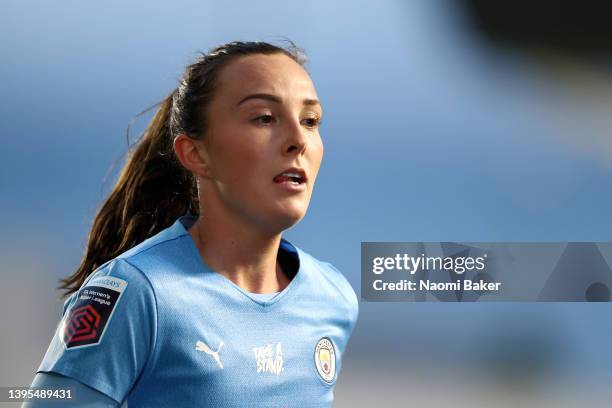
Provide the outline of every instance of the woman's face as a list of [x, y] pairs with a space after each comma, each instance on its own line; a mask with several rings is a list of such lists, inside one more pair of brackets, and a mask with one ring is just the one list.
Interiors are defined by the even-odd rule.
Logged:
[[306, 212], [323, 155], [323, 146], [319, 131], [319, 122], [322, 116], [322, 110], [313, 84], [309, 76], [301, 66], [283, 54], [266, 55], [257, 54], [236, 58], [220, 71], [214, 95], [206, 113], [209, 125], [204, 138], [209, 170], [208, 192], [202, 192], [203, 207], [206, 208], [207, 194], [214, 194], [216, 201], [232, 214], [247, 222], [274, 233], [287, 229], [302, 219]]

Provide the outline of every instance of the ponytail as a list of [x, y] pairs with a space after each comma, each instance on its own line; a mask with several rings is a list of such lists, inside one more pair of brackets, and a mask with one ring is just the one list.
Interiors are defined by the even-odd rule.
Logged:
[[197, 188], [193, 175], [179, 163], [173, 152], [173, 138], [170, 131], [170, 117], [176, 90], [166, 97], [137, 144], [135, 150], [128, 154], [127, 161], [115, 185], [96, 215], [90, 232], [84, 256], [77, 270], [70, 276], [61, 280], [59, 288], [65, 290], [64, 297], [79, 289], [90, 273], [103, 264], [171, 225], [178, 217], [189, 213], [197, 215], [199, 211]]
[[219, 72], [230, 60], [239, 56], [258, 54], [268, 55], [282, 53], [303, 66], [306, 62], [305, 54], [289, 40], [289, 47], [283, 48], [264, 42], [230, 42], [214, 48], [186, 67], [178, 88], [166, 97], [132, 152], [128, 152], [128, 159], [114, 187], [96, 215], [89, 236], [84, 256], [77, 270], [70, 276], [60, 281], [59, 289], [65, 290], [64, 296], [68, 296], [80, 288], [89, 275], [100, 266], [171, 225], [179, 217], [186, 214], [200, 215], [197, 186], [194, 176], [179, 162], [174, 153], [173, 140], [176, 135], [185, 134], [194, 139], [204, 137], [208, 124], [208, 119], [205, 113], [214, 93]]

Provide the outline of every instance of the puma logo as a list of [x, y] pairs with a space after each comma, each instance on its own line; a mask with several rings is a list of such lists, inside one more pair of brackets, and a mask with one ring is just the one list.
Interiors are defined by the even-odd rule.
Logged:
[[224, 344], [223, 340], [220, 343], [217, 351], [212, 351], [210, 347], [203, 342], [202, 341], [198, 341], [197, 340], [195, 349], [198, 351], [202, 351], [212, 356], [218, 364], [222, 370], [223, 366], [220, 360], [219, 353], [221, 350]]

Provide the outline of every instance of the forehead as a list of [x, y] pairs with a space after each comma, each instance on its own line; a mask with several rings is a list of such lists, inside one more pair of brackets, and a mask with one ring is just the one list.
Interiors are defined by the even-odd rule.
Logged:
[[236, 58], [228, 63], [222, 70], [219, 75], [216, 93], [219, 99], [223, 99], [227, 102], [238, 101], [247, 94], [258, 92], [264, 92], [276, 94], [283, 99], [294, 97], [301, 99], [306, 98], [316, 99], [316, 91], [308, 74], [300, 65], [284, 54], [278, 54], [268, 55], [256, 54]]

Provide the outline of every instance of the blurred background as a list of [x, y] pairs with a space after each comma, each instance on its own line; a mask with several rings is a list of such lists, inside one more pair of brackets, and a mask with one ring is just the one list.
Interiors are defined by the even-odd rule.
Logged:
[[[2, 158], [0, 166], [0, 386], [29, 386], [61, 315], [57, 280], [71, 273], [79, 263], [95, 211], [110, 189], [126, 148], [126, 126], [137, 113], [162, 99], [176, 84], [184, 66], [200, 51], [230, 40], [277, 40], [285, 36], [306, 50], [310, 58], [309, 69], [326, 112], [321, 130], [326, 152], [308, 215], [284, 236], [308, 252], [339, 267], [360, 294], [360, 241], [611, 241], [612, 231], [612, 58], [612, 26], [606, 24], [604, 2], [498, 1], [461, 0], [253, 2], [174, 1], [92, 2], [75, 1], [5, 0], [0, 7], [0, 131]], [[336, 389], [336, 407], [472, 406], [601, 407], [612, 405], [611, 307], [606, 303], [361, 303], [359, 322], [350, 341]], [[134, 140], [152, 115], [144, 116], [133, 127]]]

